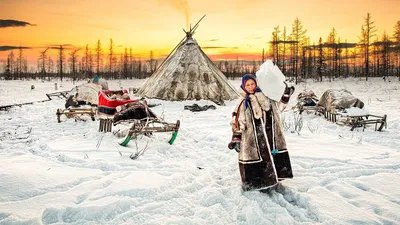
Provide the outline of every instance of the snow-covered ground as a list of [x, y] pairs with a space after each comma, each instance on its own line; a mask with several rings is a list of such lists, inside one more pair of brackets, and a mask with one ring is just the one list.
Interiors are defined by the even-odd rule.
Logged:
[[[298, 85], [284, 116], [287, 129], [285, 133], [294, 173], [294, 179], [282, 181], [283, 187], [277, 191], [267, 194], [256, 191], [242, 192], [236, 152], [228, 149], [227, 145], [231, 137], [229, 120], [236, 101], [228, 102], [214, 110], [194, 113], [184, 109], [185, 105], [196, 103], [202, 105], [214, 103], [205, 101], [168, 102], [153, 99], [148, 102], [161, 104], [151, 109], [159, 116], [163, 115], [167, 122], [181, 121], [181, 128], [174, 144], [168, 145], [170, 133], [155, 133], [151, 138], [141, 137], [137, 142], [139, 151], [149, 144], [144, 154], [134, 161], [128, 157], [137, 151], [135, 141], [131, 141], [128, 147], [119, 146], [117, 137], [112, 134], [98, 132], [98, 121], [76, 121], [69, 119], [57, 124], [56, 110], [63, 107], [65, 100], [59, 99], [11, 108], [7, 111], [0, 111], [0, 224], [214, 224], [400, 224], [400, 82], [394, 79], [390, 83], [377, 78], [366, 81], [353, 78], [339, 81], [316, 83], [310, 81]], [[363, 101], [368, 112], [375, 115], [388, 114], [388, 126], [381, 132], [375, 132], [372, 126], [351, 132], [349, 127], [337, 125], [311, 113], [302, 115], [303, 126], [300, 133], [294, 132], [294, 112], [289, 108], [296, 103], [296, 95], [305, 88], [312, 89], [319, 97], [327, 88], [345, 88]], [[46, 99], [45, 93], [55, 92], [54, 81], [0, 81], [0, 105], [37, 101]], [[110, 89], [137, 87], [143, 84], [145, 80], [109, 81]], [[74, 86], [71, 81], [58, 82], [59, 90], [69, 90]], [[234, 86], [239, 86], [240, 80], [233, 80]], [[35, 85], [35, 90], [30, 90], [31, 85]]]

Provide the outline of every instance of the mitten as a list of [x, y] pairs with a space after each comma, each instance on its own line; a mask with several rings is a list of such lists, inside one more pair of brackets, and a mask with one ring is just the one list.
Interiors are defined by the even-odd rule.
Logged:
[[295, 87], [294, 86], [288, 87], [287, 83], [285, 82], [284, 81], [285, 85], [285, 88], [284, 93], [281, 98], [281, 102], [285, 103], [286, 104], [288, 103], [291, 96], [294, 92], [295, 91]]
[[230, 143], [228, 144], [228, 148], [232, 150], [233, 149], [234, 149], [238, 152], [240, 152], [240, 146], [241, 138], [241, 134], [235, 133], [232, 135], [232, 139]]

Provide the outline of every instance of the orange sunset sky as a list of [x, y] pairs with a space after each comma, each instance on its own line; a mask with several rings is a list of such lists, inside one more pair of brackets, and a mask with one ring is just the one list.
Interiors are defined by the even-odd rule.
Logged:
[[[87, 44], [93, 48], [99, 39], [103, 46], [103, 52], [107, 53], [110, 38], [112, 38], [117, 52], [121, 53], [125, 47], [132, 48], [135, 57], [148, 58], [151, 49], [156, 57], [165, 57], [184, 36], [182, 28], [187, 28], [189, 22], [193, 25], [205, 14], [207, 15], [201, 22], [194, 36], [202, 48], [213, 60], [224, 59], [237, 59], [259, 60], [263, 48], [267, 49], [273, 28], [279, 25], [281, 29], [285, 26], [290, 34], [292, 24], [295, 18], [299, 18], [312, 42], [317, 42], [320, 36], [325, 41], [330, 31], [334, 26], [342, 41], [357, 42], [365, 16], [369, 11], [378, 30], [377, 34], [380, 38], [385, 30], [391, 37], [396, 22], [400, 20], [400, 0], [338, 0], [334, 1], [312, 0], [229, 0], [89, 0], [73, 1], [69, 0], [0, 0], [0, 20], [8, 19], [22, 21], [30, 24], [25, 26], [9, 27], [0, 27], [0, 49], [4, 50], [4, 46], [22, 46], [32, 48], [23, 52], [31, 63], [35, 64], [40, 52], [49, 46], [60, 45], [66, 45], [70, 49], [83, 48]], [[0, 60], [4, 61], [9, 51], [0, 51]], [[56, 50], [50, 50], [49, 55], [56, 54]], [[79, 55], [83, 55], [82, 49]]]

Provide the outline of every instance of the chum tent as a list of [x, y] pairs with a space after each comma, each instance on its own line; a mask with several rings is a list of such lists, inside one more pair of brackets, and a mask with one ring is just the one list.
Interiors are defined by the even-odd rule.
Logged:
[[191, 31], [185, 31], [186, 35], [182, 40], [146, 82], [141, 86], [136, 94], [141, 97], [153, 98], [172, 101], [193, 100], [209, 100], [219, 105], [223, 105], [225, 100], [233, 100], [238, 98], [239, 94], [237, 90], [228, 80], [224, 75], [202, 50], [196, 41], [192, 36], [198, 24], [189, 30]]

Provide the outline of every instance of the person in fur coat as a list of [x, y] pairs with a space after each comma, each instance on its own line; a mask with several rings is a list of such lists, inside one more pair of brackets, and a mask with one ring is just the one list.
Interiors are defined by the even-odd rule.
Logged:
[[[233, 132], [232, 139], [228, 146], [231, 149], [235, 149], [238, 153], [239, 168], [241, 177], [243, 190], [260, 189], [271, 186], [272, 183], [276, 183], [277, 175], [280, 180], [293, 177], [288, 154], [284, 162], [278, 162], [282, 165], [272, 165], [269, 153], [287, 152], [286, 144], [281, 123], [279, 114], [284, 110], [289, 100], [291, 95], [294, 91], [294, 87], [286, 87], [279, 103], [265, 96], [258, 86], [255, 75], [247, 74], [242, 77], [241, 89], [243, 90], [242, 97], [236, 107], [232, 115], [231, 127]], [[276, 170], [276, 173], [270, 172]]]

